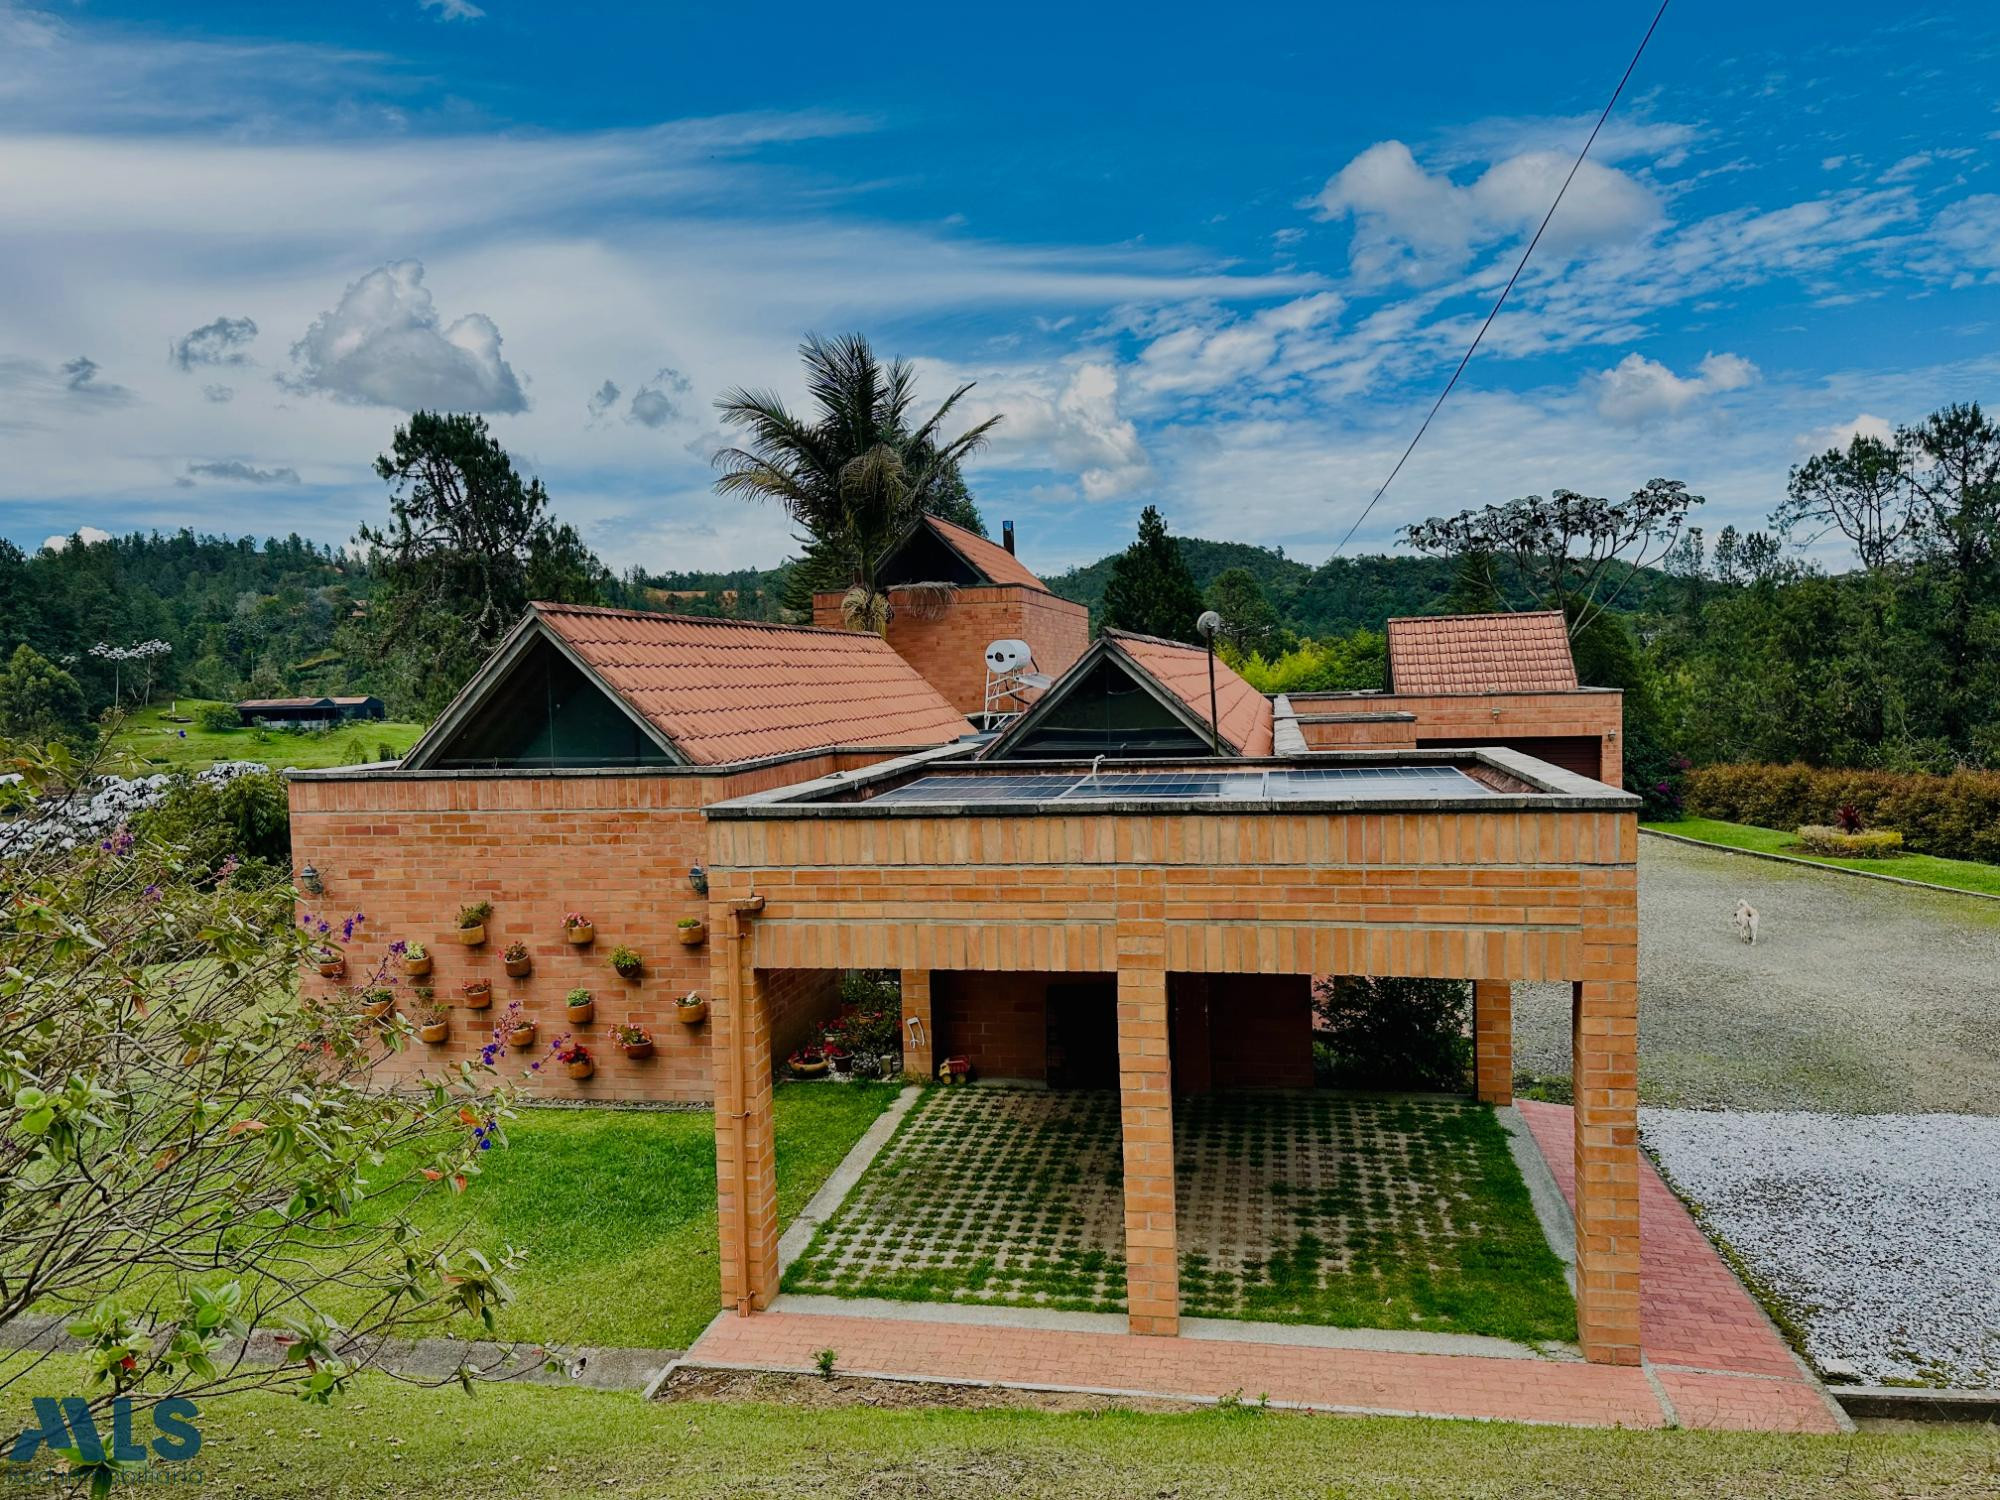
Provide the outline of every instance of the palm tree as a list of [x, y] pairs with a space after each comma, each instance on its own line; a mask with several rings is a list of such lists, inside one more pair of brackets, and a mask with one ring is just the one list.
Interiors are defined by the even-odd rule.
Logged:
[[926, 512], [949, 502], [960, 461], [981, 447], [1000, 418], [992, 417], [947, 442], [939, 435], [942, 422], [973, 384], [960, 385], [922, 423], [914, 425], [915, 371], [901, 358], [882, 364], [862, 334], [826, 339], [810, 335], [800, 349], [817, 415], [812, 421], [794, 415], [774, 392], [736, 388], [716, 402], [724, 422], [747, 431], [746, 446], [723, 449], [714, 456], [717, 493], [778, 502], [803, 529], [814, 550], [835, 563], [848, 585], [842, 613], [850, 628], [886, 629], [890, 608], [879, 570]]

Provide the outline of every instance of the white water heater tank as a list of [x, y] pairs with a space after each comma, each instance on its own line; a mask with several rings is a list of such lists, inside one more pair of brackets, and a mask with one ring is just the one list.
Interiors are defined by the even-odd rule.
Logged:
[[991, 643], [985, 650], [985, 662], [989, 672], [996, 675], [1021, 672], [1032, 664], [1032, 650], [1026, 642], [1016, 639], [1001, 639]]

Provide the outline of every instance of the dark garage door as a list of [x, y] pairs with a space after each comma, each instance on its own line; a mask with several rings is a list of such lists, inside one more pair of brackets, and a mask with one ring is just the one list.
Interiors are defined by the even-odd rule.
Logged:
[[1478, 738], [1468, 737], [1418, 739], [1418, 748], [1460, 748], [1496, 744], [1530, 755], [1567, 770], [1594, 779], [1600, 776], [1602, 762], [1600, 742], [1597, 736], [1518, 736]]

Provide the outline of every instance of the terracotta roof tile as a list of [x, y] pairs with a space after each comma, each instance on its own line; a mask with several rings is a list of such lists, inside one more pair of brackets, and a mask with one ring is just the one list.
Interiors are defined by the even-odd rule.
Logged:
[[[1112, 629], [1101, 632], [1116, 648], [1187, 705], [1205, 725], [1210, 716], [1207, 648]], [[1215, 697], [1221, 738], [1245, 757], [1263, 757], [1273, 753], [1273, 709], [1271, 700], [1244, 680], [1218, 657], [1215, 664]]]
[[924, 519], [941, 540], [957, 552], [976, 570], [992, 583], [998, 585], [1021, 585], [1048, 593], [1047, 586], [1007, 549], [967, 529], [928, 514]]
[[533, 606], [541, 620], [633, 707], [697, 764], [722, 764], [835, 745], [945, 743], [972, 731], [969, 722], [879, 637], [866, 633], [539, 603]]
[[1558, 611], [1394, 618], [1387, 626], [1391, 689], [1398, 693], [1448, 693], [1564, 691], [1578, 688], [1565, 617]]

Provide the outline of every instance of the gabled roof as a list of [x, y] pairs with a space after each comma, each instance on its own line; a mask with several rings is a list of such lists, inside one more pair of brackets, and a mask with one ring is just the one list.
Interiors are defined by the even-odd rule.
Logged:
[[[1106, 659], [1118, 665], [1206, 744], [1210, 739], [1209, 652], [1203, 647], [1107, 628], [1070, 668], [984, 752], [983, 758], [1004, 758], [1006, 747], [1029, 736], [1055, 706], [1075, 692]], [[1225, 755], [1261, 757], [1273, 754], [1273, 712], [1271, 700], [1245, 681], [1219, 657], [1215, 661], [1215, 697], [1219, 734]]]
[[423, 768], [517, 659], [538, 641], [549, 640], [598, 685], [676, 762], [700, 765], [728, 764], [837, 745], [924, 745], [945, 743], [971, 732], [969, 722], [879, 637], [866, 633], [537, 602], [404, 761], [406, 767]]
[[927, 514], [922, 520], [938, 538], [990, 584], [1023, 586], [1046, 592], [1046, 585], [1005, 548], [965, 528]]
[[1578, 687], [1565, 616], [1559, 610], [1471, 615], [1397, 618], [1387, 622], [1390, 687], [1395, 693], [1457, 693], [1570, 691]]

